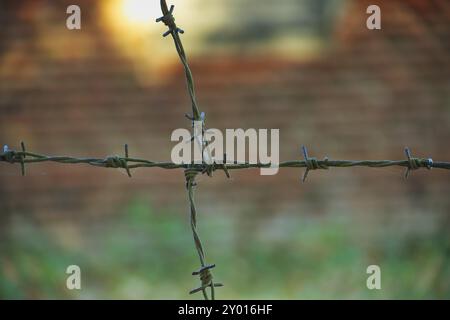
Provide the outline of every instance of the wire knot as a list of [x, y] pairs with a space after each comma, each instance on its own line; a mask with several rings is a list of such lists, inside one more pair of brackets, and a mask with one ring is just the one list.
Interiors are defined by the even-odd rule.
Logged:
[[329, 169], [327, 162], [328, 162], [328, 158], [326, 156], [323, 161], [320, 162], [317, 158], [313, 157], [310, 158], [308, 155], [308, 152], [305, 146], [302, 146], [302, 150], [306, 167], [307, 168], [303, 176], [302, 181], [305, 182], [307, 178], [309, 171], [312, 170], [322, 169], [327, 170]]
[[21, 152], [18, 152], [14, 150], [10, 150], [8, 146], [4, 145], [3, 149], [3, 153], [0, 155], [0, 159], [3, 161], [13, 164], [17, 162], [20, 162], [21, 166], [21, 170], [22, 176], [25, 176], [25, 164], [26, 150], [24, 142], [21, 142], [21, 146], [22, 150]]
[[131, 172], [131, 171], [128, 165], [129, 153], [129, 149], [127, 144], [126, 143], [124, 147], [125, 153], [125, 158], [124, 158], [117, 156], [111, 156], [107, 157], [104, 161], [106, 167], [111, 168], [121, 168], [125, 169], [127, 173], [130, 178], [132, 177]]
[[210, 177], [214, 176], [213, 175], [213, 173], [216, 169], [216, 163], [214, 162], [211, 164], [204, 163], [203, 165], [202, 174], [206, 174], [205, 173]]
[[105, 161], [106, 167], [111, 168], [126, 168], [126, 161], [122, 158], [118, 156], [110, 156], [105, 159]]
[[199, 174], [199, 170], [193, 167], [190, 167], [186, 169], [185, 168], [184, 173], [186, 181], [186, 188], [189, 188], [189, 186], [195, 186], [197, 185], [195, 181], [196, 176]]
[[220, 283], [214, 283], [213, 281], [213, 277], [210, 271], [212, 269], [215, 267], [215, 264], [211, 264], [213, 265], [208, 265], [201, 267], [199, 271], [195, 271], [191, 274], [195, 276], [199, 275], [201, 282], [201, 286], [190, 291], [189, 293], [192, 294], [202, 291], [209, 287], [213, 288], [214, 287], [221, 287], [224, 285]]
[[317, 159], [317, 158], [312, 157], [314, 158], [308, 158], [305, 162], [308, 169], [309, 170], [316, 170], [321, 168]]
[[409, 169], [411, 170], [416, 170], [420, 168], [421, 164], [421, 162], [419, 158], [411, 158], [409, 159], [408, 160]]
[[2, 161], [4, 161], [12, 164], [15, 163], [18, 159], [18, 154], [16, 151], [12, 150], [7, 150], [1, 155]]
[[228, 168], [225, 161], [223, 164], [218, 164], [214, 161], [212, 164], [204, 163], [202, 164], [202, 168], [201, 173], [204, 174], [206, 173], [209, 177], [212, 177], [213, 176], [213, 172], [217, 170], [223, 170], [227, 178], [231, 178], [230, 174], [229, 173]]
[[405, 178], [407, 179], [408, 178], [411, 171], [416, 170], [422, 167], [426, 168], [429, 170], [431, 170], [433, 166], [433, 161], [431, 158], [425, 159], [418, 158], [412, 157], [409, 148], [405, 148], [405, 153], [407, 157], [407, 162], [408, 160], [407, 166], [408, 166], [405, 173]]
[[174, 19], [173, 12], [175, 7], [176, 6], [172, 5], [171, 6], [168, 12], [167, 12], [161, 17], [157, 19], [156, 18], [156, 22], [162, 22], [170, 29], [164, 33], [162, 37], [165, 37], [170, 34], [175, 34], [179, 33], [184, 34], [184, 31], [178, 27], [177, 26], [175, 22], [175, 17]]

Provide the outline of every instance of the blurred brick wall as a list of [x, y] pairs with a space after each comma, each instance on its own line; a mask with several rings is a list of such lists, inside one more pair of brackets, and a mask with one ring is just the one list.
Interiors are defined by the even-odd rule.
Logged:
[[[410, 0], [370, 1], [350, 1], [344, 16], [337, 25], [329, 48], [314, 59], [291, 59], [261, 55], [257, 58], [229, 54], [191, 58], [201, 109], [207, 112], [208, 126], [220, 128], [280, 128], [281, 160], [301, 158], [300, 145], [308, 145], [311, 156], [341, 159], [402, 159], [404, 146], [409, 146], [416, 156], [426, 157], [432, 155], [437, 160], [449, 160], [450, 120], [450, 4], [447, 0], [414, 1]], [[120, 53], [107, 37], [103, 26], [95, 21], [95, 10], [83, 17], [83, 31], [75, 35], [61, 26], [67, 2], [56, 4], [45, 1], [24, 1], [19, 4], [5, 1], [1, 15], [0, 44], [0, 141], [15, 149], [23, 139], [30, 150], [48, 154], [99, 157], [122, 153], [123, 143], [129, 143], [131, 156], [168, 161], [171, 149], [170, 134], [174, 128], [188, 127], [190, 123], [182, 116], [190, 109], [182, 71], [173, 51], [173, 64], [164, 70], [164, 81], [155, 81], [162, 76], [154, 73], [154, 86], [145, 86], [136, 80], [132, 63]], [[311, 173], [308, 184], [300, 184], [301, 170], [287, 169], [272, 177], [263, 177], [255, 170], [232, 172], [233, 180], [227, 181], [219, 171], [213, 179], [201, 178], [198, 197], [201, 211], [206, 213], [231, 212], [244, 214], [254, 207], [267, 214], [285, 211], [308, 214], [322, 214], [332, 212], [393, 212], [409, 210], [449, 212], [449, 173], [436, 170], [432, 172], [415, 172], [407, 183], [402, 178], [402, 170], [394, 168], [380, 170], [354, 168]], [[118, 212], [136, 197], [144, 197], [160, 208], [185, 206], [183, 172], [156, 169], [136, 170], [132, 180], [117, 171], [89, 167], [52, 164], [29, 165], [27, 178], [20, 177], [20, 168], [2, 163], [0, 167], [0, 211], [3, 217], [17, 213], [31, 213], [42, 219], [91, 218]], [[366, 6], [377, 3], [382, 9], [382, 31], [366, 30]]]

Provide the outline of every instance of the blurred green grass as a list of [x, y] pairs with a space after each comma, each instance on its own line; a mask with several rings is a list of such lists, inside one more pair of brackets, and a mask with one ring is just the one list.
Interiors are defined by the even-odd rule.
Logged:
[[[213, 276], [226, 285], [218, 290], [218, 297], [224, 299], [405, 299], [450, 298], [450, 243], [442, 217], [436, 215], [363, 217], [352, 214], [338, 213], [317, 217], [292, 213], [258, 217], [257, 211], [246, 216], [205, 214], [200, 210], [199, 229], [206, 248], [208, 262], [218, 264]], [[24, 218], [14, 219], [1, 243], [0, 298], [15, 298], [110, 299], [200, 299], [202, 296], [189, 296], [187, 292], [198, 285], [199, 280], [189, 274], [199, 266], [191, 235], [188, 216], [172, 210], [155, 210], [145, 201], [136, 198], [120, 215], [106, 221], [94, 221], [90, 223], [47, 226], [39, 226]], [[82, 272], [82, 290], [66, 290], [66, 267], [73, 264], [80, 265]], [[368, 290], [366, 286], [366, 267], [372, 264], [380, 265], [382, 272], [382, 290]]]

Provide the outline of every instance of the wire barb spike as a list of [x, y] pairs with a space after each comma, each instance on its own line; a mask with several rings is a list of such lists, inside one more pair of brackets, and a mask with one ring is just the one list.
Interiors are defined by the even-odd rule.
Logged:
[[317, 158], [312, 157], [311, 159], [308, 155], [307, 147], [303, 146], [302, 147], [302, 151], [306, 168], [306, 170], [303, 176], [302, 181], [304, 183], [305, 183], [308, 176], [309, 171], [314, 170], [320, 169], [324, 169], [327, 170], [328, 168], [328, 159], [326, 156], [321, 165], [317, 159]]
[[231, 178], [227, 165], [227, 155], [228, 154], [224, 153], [223, 162], [222, 166], [224, 171], [227, 178], [229, 179]]
[[22, 176], [25, 176], [26, 173], [25, 168], [25, 163], [26, 151], [25, 144], [22, 140], [21, 144], [22, 154], [20, 156], [21, 170]]
[[131, 178], [132, 178], [131, 171], [128, 165], [129, 153], [129, 149], [128, 144], [126, 144], [124, 145], [125, 155], [124, 163], [125, 165], [125, 169], [127, 173], [127, 175]]
[[164, 33], [162, 37], [166, 37], [170, 34], [174, 35], [179, 33], [184, 34], [184, 30], [183, 30], [176, 25], [175, 20], [173, 13], [175, 6], [171, 5], [170, 9], [167, 9], [167, 5], [165, 1], [166, 0], [161, 0], [161, 6], [163, 14], [163, 16], [157, 19], [156, 18], [156, 22], [162, 22], [170, 29]]
[[198, 271], [195, 271], [191, 274], [195, 276], [199, 274], [201, 282], [201, 286], [198, 287], [190, 291], [189, 294], [193, 294], [202, 291], [206, 290], [209, 286], [211, 289], [211, 296], [214, 301], [214, 288], [217, 287], [221, 287], [224, 285], [220, 283], [215, 283], [214, 284], [212, 275], [210, 271], [212, 269], [215, 267], [215, 263], [211, 265], [206, 265], [201, 267]]
[[407, 180], [410, 175], [411, 171], [419, 169], [419, 168], [424, 167], [430, 170], [433, 168], [434, 163], [432, 159], [433, 158], [424, 159], [416, 158], [411, 156], [411, 152], [409, 148], [405, 146], [405, 153], [408, 161], [407, 166], [404, 176]]

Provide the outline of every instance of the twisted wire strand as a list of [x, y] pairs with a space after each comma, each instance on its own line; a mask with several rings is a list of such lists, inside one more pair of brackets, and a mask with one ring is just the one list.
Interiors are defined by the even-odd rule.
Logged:
[[187, 58], [179, 33], [183, 33], [185, 32], [176, 26], [175, 19], [173, 16], [174, 6], [172, 5], [169, 10], [165, 0], [160, 0], [161, 8], [163, 15], [163, 17], [157, 19], [156, 22], [163, 22], [169, 29], [167, 32], [163, 34], [164, 37], [171, 34], [178, 54], [184, 68], [187, 83], [187, 87], [191, 102], [192, 106], [192, 116], [193, 120], [200, 120], [201, 116], [196, 99], [195, 88], [193, 77], [192, 73], [188, 64]]
[[[208, 173], [206, 171], [227, 170], [270, 168], [272, 164], [242, 162], [226, 163], [216, 163], [209, 165], [205, 163], [199, 164], [179, 164], [171, 162], [161, 162], [144, 159], [134, 158], [129, 158], [118, 156], [109, 156], [105, 158], [74, 157], [68, 156], [55, 156], [45, 155], [27, 151], [17, 151], [8, 149], [8, 151], [0, 153], [0, 162], [15, 164], [28, 164], [50, 162], [66, 164], [83, 164], [97, 167], [126, 169], [125, 164], [130, 170], [140, 168], [182, 169], [194, 169], [200, 173]], [[438, 161], [432, 161], [431, 163], [429, 158], [412, 158], [412, 163], [409, 159], [403, 160], [334, 160], [327, 158], [321, 160], [313, 160], [319, 169], [324, 168], [338, 168], [361, 167], [376, 168], [397, 167], [401, 167], [413, 170], [421, 168], [450, 170], [450, 162]], [[279, 168], [308, 168], [309, 163], [312, 159], [307, 160], [295, 160], [280, 162]], [[414, 162], [414, 166], [410, 165]], [[314, 170], [312, 166], [310, 170]]]
[[188, 192], [188, 196], [190, 207], [190, 221], [191, 227], [193, 234], [195, 246], [201, 263], [201, 267], [198, 271], [194, 271], [191, 275], [199, 275], [201, 282], [201, 286], [197, 288], [190, 291], [190, 295], [200, 291], [201, 291], [205, 300], [210, 300], [206, 290], [208, 287], [210, 288], [211, 298], [213, 301], [215, 298], [215, 292], [214, 288], [217, 287], [224, 286], [220, 283], [214, 283], [212, 274], [211, 274], [210, 270], [216, 266], [214, 264], [210, 265], [206, 265], [205, 258], [205, 253], [197, 229], [197, 212], [195, 204], [194, 195], [194, 188], [196, 185], [195, 179], [199, 172], [196, 168], [189, 168], [184, 170], [186, 181], [186, 187]]
[[[185, 171], [186, 184], [190, 206], [191, 227], [197, 252], [199, 256], [201, 267], [199, 271], [193, 272], [193, 275], [200, 275], [201, 286], [191, 291], [191, 294], [201, 291], [205, 300], [209, 299], [206, 288], [210, 286], [211, 299], [215, 300], [215, 292], [214, 288], [223, 285], [218, 283], [214, 284], [212, 275], [210, 271], [216, 265], [206, 265], [205, 260], [205, 256], [203, 248], [197, 229], [197, 216], [194, 197], [195, 178], [199, 172], [197, 168], [187, 167]], [[202, 121], [202, 133], [205, 131], [204, 124], [205, 117], [204, 113], [200, 113], [197, 103], [195, 92], [195, 87], [192, 73], [188, 64], [186, 54], [180, 38], [179, 33], [185, 33], [182, 29], [178, 28], [173, 17], [174, 6], [172, 5], [169, 10], [165, 0], [160, 0], [160, 3], [163, 16], [155, 21], [162, 21], [169, 29], [163, 36], [171, 34], [179, 57], [185, 72], [187, 87], [191, 102], [192, 108], [192, 116], [186, 115], [191, 121]], [[202, 174], [206, 172], [211, 176], [215, 166], [201, 169]], [[205, 148], [210, 149], [205, 144], [202, 137], [201, 141], [202, 155]], [[224, 172], [228, 172], [225, 166]]]

